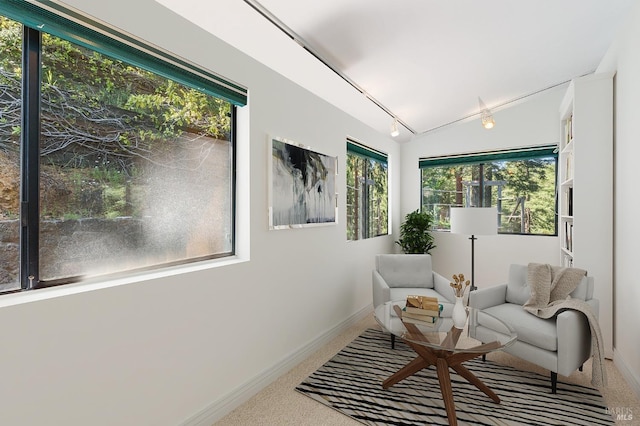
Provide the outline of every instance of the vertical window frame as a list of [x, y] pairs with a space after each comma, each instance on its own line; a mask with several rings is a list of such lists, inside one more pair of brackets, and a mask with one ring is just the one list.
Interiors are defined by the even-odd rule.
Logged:
[[[389, 234], [388, 202], [389, 198], [388, 175], [388, 155], [382, 151], [376, 150], [350, 138], [347, 138], [347, 163], [349, 160], [349, 156], [355, 156], [362, 159], [370, 161], [374, 161], [382, 165], [385, 169], [387, 209], [386, 219], [386, 233], [371, 235], [369, 231], [372, 218], [372, 214], [369, 203], [369, 191], [367, 191], [360, 196], [359, 200], [363, 202], [359, 204], [364, 204], [363, 200], [368, 201], [364, 208], [361, 206], [352, 216], [358, 215], [358, 220], [355, 222], [359, 225], [355, 231], [355, 238], [350, 238], [349, 231], [350, 224], [349, 220], [349, 216], [351, 209], [347, 204], [347, 240], [350, 241], [372, 238]], [[347, 176], [347, 193], [349, 192], [348, 181], [350, 176]]]

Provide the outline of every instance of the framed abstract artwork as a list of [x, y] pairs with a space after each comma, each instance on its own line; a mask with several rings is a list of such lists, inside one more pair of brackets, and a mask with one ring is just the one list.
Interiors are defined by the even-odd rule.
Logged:
[[268, 176], [269, 198], [269, 229], [285, 229], [311, 226], [328, 225], [337, 224], [336, 180], [337, 166], [337, 158], [320, 153], [302, 145], [278, 137], [270, 137], [269, 142], [269, 159]]

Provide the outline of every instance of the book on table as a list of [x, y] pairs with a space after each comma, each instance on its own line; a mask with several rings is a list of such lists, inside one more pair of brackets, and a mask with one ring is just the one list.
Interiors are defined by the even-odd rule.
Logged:
[[413, 296], [411, 295], [407, 297], [406, 305], [403, 311], [411, 314], [429, 316], [434, 317], [438, 317], [443, 309], [443, 305], [438, 302], [438, 298], [426, 296]]
[[407, 306], [402, 310], [405, 312], [417, 315], [421, 315], [436, 316], [434, 317], [440, 316], [441, 311], [443, 310], [443, 304], [439, 304], [434, 306], [429, 309], [424, 309]]
[[407, 317], [403, 312], [402, 321], [405, 323], [410, 323], [421, 326], [429, 327], [433, 327], [437, 324], [438, 317], [429, 317], [434, 319], [432, 320], [434, 321], [427, 321], [423, 319], [418, 319], [411, 317]]
[[408, 318], [410, 318], [427, 322], [433, 323], [437, 321], [438, 315], [414, 314], [416, 313], [408, 312], [403, 309], [402, 316], [403, 319]]
[[406, 301], [406, 305], [411, 307], [420, 308], [427, 309], [425, 308], [431, 307], [438, 304], [438, 300], [436, 297], [417, 295], [408, 295]]

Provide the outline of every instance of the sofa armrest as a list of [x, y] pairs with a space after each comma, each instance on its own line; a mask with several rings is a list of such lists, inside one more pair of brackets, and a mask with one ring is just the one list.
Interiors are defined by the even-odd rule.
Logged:
[[451, 281], [447, 279], [443, 276], [433, 271], [434, 290], [439, 294], [444, 297], [447, 301], [451, 303], [455, 303], [455, 299], [453, 295], [453, 290], [450, 284]]
[[507, 284], [476, 290], [469, 292], [469, 306], [478, 309], [485, 309], [494, 306], [506, 303], [506, 298]]
[[390, 288], [381, 275], [377, 270], [373, 270], [372, 275], [373, 304], [374, 308], [386, 302], [390, 301]]
[[591, 307], [596, 318], [599, 318], [599, 300], [597, 299], [592, 299], [586, 300], [586, 303], [591, 306]]
[[557, 373], [563, 375], [568, 376], [579, 367], [590, 357], [591, 351], [591, 333], [587, 317], [581, 312], [574, 310], [565, 310], [558, 314], [556, 320], [557, 331], [558, 357], [558, 364]]

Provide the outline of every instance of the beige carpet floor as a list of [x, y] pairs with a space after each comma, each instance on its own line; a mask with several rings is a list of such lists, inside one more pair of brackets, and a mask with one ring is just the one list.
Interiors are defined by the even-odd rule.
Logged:
[[[360, 423], [297, 392], [293, 389], [308, 376], [332, 357], [367, 328], [379, 328], [372, 314], [349, 328], [330, 343], [268, 386], [245, 403], [217, 422], [214, 426], [278, 426], [285, 425], [308, 426], [356, 426]], [[634, 420], [620, 420], [615, 424], [627, 426], [640, 426], [640, 400], [611, 361], [607, 359], [606, 364], [609, 385], [606, 389], [601, 390], [608, 407], [612, 409], [631, 410]], [[526, 370], [534, 371], [548, 376], [548, 372], [534, 365], [502, 352], [487, 354], [487, 358], [503, 364]], [[577, 371], [568, 377], [559, 376], [559, 380], [590, 386], [591, 376], [591, 366], [588, 360], [582, 372]]]

